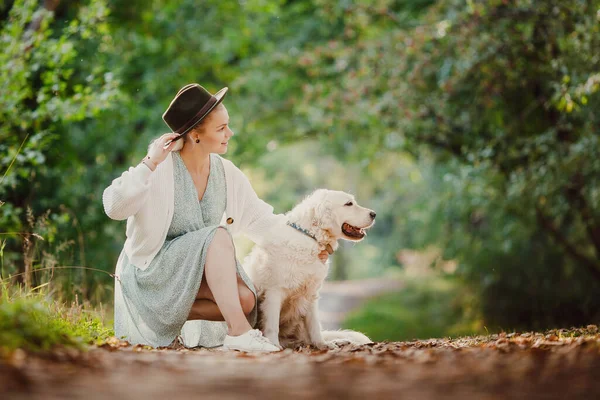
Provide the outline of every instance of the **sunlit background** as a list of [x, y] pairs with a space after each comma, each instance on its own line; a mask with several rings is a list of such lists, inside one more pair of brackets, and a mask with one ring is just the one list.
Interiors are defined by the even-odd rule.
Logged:
[[[492, 0], [402, 0], [348, 1], [314, 0], [281, 1], [107, 0], [0, 1], [0, 268], [4, 301], [38, 290], [48, 299], [84, 303], [101, 312], [104, 323], [110, 327], [114, 267], [125, 238], [125, 222], [111, 221], [103, 212], [101, 194], [114, 178], [143, 158], [150, 140], [168, 131], [160, 117], [179, 88], [194, 81], [214, 92], [227, 85], [230, 89], [225, 101], [235, 134], [226, 155], [248, 175], [256, 193], [282, 214], [313, 190], [322, 187], [353, 193], [361, 205], [377, 211], [377, 223], [361, 244], [344, 243], [331, 258], [330, 280], [397, 279], [403, 288], [373, 298], [349, 315], [343, 326], [363, 331], [375, 340], [401, 340], [584, 325], [600, 321], [600, 156], [599, 145], [600, 31], [600, 1]], [[237, 245], [240, 259], [251, 249], [251, 243], [242, 238]]]

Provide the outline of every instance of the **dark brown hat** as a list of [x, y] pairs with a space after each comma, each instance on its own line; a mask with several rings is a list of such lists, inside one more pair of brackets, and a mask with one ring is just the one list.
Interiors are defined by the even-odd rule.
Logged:
[[223, 99], [229, 88], [225, 87], [213, 95], [199, 84], [194, 83], [187, 85], [180, 89], [172, 101], [163, 115], [163, 119], [165, 122], [174, 133], [178, 133], [182, 136], [194, 127], [206, 117]]

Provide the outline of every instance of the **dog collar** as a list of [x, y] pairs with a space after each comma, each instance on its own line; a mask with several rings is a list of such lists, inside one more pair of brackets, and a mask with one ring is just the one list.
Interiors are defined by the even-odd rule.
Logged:
[[[285, 222], [290, 226], [309, 237], [316, 241], [318, 244], [318, 241], [314, 235], [310, 233], [307, 229], [302, 228], [295, 223], [289, 221]], [[326, 247], [327, 252], [331, 255], [334, 251], [330, 244], [327, 244]]]
[[316, 237], [312, 234], [306, 229], [302, 228], [295, 223], [288, 221], [287, 220], [287, 225], [291, 226], [292, 227], [306, 235], [316, 241], [317, 241]]

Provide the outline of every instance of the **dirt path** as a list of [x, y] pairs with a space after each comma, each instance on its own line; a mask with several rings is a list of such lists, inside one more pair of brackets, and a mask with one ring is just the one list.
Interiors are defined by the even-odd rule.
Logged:
[[0, 399], [165, 399], [173, 400], [190, 398], [217, 399], [384, 399], [600, 399], [600, 337], [595, 326], [575, 331], [555, 331], [545, 334], [501, 335], [453, 340], [434, 340], [393, 343], [381, 343], [356, 347], [348, 346], [332, 351], [315, 351], [305, 348], [264, 355], [249, 355], [240, 353], [203, 350], [147, 350], [140, 347], [124, 346], [117, 341], [84, 353], [55, 352], [45, 358], [33, 357], [19, 351], [0, 365]]
[[319, 310], [319, 315], [323, 329], [333, 330], [340, 329], [343, 322], [348, 313], [359, 307], [368, 299], [380, 294], [400, 289], [402, 286], [402, 281], [391, 279], [374, 278], [374, 279], [357, 280], [349, 281], [326, 281], [320, 291]]

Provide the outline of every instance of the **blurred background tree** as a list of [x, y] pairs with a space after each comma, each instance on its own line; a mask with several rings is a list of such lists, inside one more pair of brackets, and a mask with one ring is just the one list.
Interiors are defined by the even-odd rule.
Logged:
[[[79, 226], [76, 215], [85, 212], [86, 193], [78, 182], [85, 169], [85, 159], [93, 160], [97, 154], [79, 154], [74, 144], [87, 139], [68, 135], [70, 124], [85, 123], [116, 104], [119, 98], [118, 83], [103, 61], [112, 50], [112, 41], [106, 19], [108, 12], [106, 2], [93, 0], [83, 4], [70, 3], [68, 8], [59, 1], [31, 1], [0, 2], [2, 52], [0, 56], [0, 82], [2, 89], [0, 97], [0, 167], [2, 171], [0, 194], [2, 201], [0, 220], [2, 235], [2, 272], [24, 273], [19, 278], [31, 285], [33, 264], [45, 267], [52, 263], [51, 257], [37, 258], [36, 249], [40, 240], [46, 240], [50, 250], [56, 254], [72, 239], [83, 245], [81, 238], [84, 227]], [[71, 224], [77, 229], [64, 235], [57, 233]], [[68, 191], [65, 195], [75, 200], [63, 203], [62, 191]], [[86, 263], [83, 248], [79, 254], [81, 263]], [[70, 179], [73, 174], [79, 175], [75, 180]]]
[[[436, 325], [436, 331], [389, 329], [386, 339], [479, 332], [483, 329], [534, 329], [599, 321], [600, 251], [598, 116], [600, 77], [600, 1], [498, 0], [327, 1], [323, 0], [277, 1], [108, 0], [56, 1], [0, 1], [1, 56], [0, 199], [1, 276], [58, 265], [79, 265], [112, 272], [124, 240], [124, 223], [109, 220], [102, 211], [101, 192], [127, 167], [138, 163], [151, 139], [167, 131], [160, 117], [176, 91], [187, 82], [199, 82], [213, 92], [226, 85], [232, 89], [226, 101], [236, 135], [227, 156], [248, 174], [258, 194], [283, 214], [318, 186], [353, 192], [360, 203], [377, 211], [377, 224], [361, 245], [344, 245], [332, 258], [334, 279], [400, 275], [409, 285], [403, 293], [379, 299], [351, 318], [351, 326], [375, 333], [374, 323], [397, 326]], [[81, 293], [94, 301], [111, 301], [112, 279], [107, 275], [75, 272], [69, 275], [67, 294]], [[412, 273], [406, 249], [437, 255], [425, 266], [426, 274]]]

